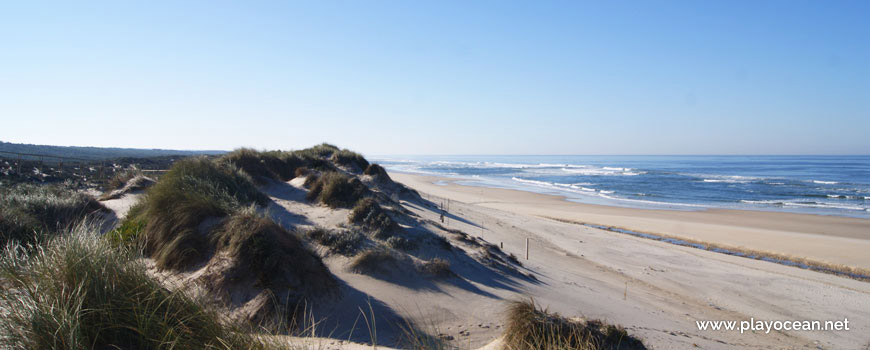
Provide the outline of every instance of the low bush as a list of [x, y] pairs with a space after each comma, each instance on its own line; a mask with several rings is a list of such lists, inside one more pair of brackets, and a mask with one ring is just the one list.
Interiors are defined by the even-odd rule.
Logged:
[[352, 210], [348, 218], [350, 223], [360, 224], [363, 228], [372, 232], [375, 237], [382, 237], [387, 235], [399, 226], [389, 217], [383, 208], [372, 198], [364, 198], [357, 203]]
[[507, 310], [507, 324], [504, 330], [503, 338], [506, 350], [559, 350], [568, 349], [591, 350], [641, 350], [646, 348], [640, 340], [629, 335], [622, 327], [611, 325], [598, 321], [570, 320], [538, 307], [533, 300], [526, 301], [515, 301], [510, 303]]
[[355, 255], [364, 241], [364, 237], [359, 233], [355, 231], [347, 231], [339, 232], [320, 228], [316, 228], [306, 233], [307, 237], [329, 248], [329, 253], [334, 254], [340, 254], [346, 256], [351, 256]]
[[327, 172], [320, 176], [311, 186], [306, 198], [311, 201], [319, 201], [332, 208], [345, 207], [350, 207], [357, 203], [369, 190], [359, 180], [337, 172]]
[[0, 277], [8, 288], [0, 288], [0, 308], [3, 312], [3, 320], [0, 324], [0, 348], [19, 349], [162, 349], [170, 348], [191, 349], [257, 349], [278, 348], [266, 344], [254, 337], [219, 323], [220, 317], [217, 313], [202, 306], [182, 292], [171, 292], [147, 275], [145, 266], [130, 251], [111, 246], [106, 240], [99, 239], [97, 229], [80, 226], [73, 233], [56, 236], [33, 254], [23, 254], [21, 245], [9, 245], [0, 257]]
[[146, 194], [141, 215], [146, 221], [144, 235], [145, 241], [144, 248], [146, 253], [154, 259], [160, 269], [181, 269], [201, 260], [207, 252], [208, 244], [206, 236], [198, 230], [199, 225], [208, 217], [223, 217], [245, 206], [252, 204], [265, 204], [267, 197], [258, 191], [247, 174], [228, 164], [219, 164], [204, 158], [191, 158], [176, 162], [157, 184], [150, 188]]
[[4, 245], [10, 241], [16, 241], [24, 244], [35, 243], [48, 236], [65, 230], [91, 215], [101, 211], [109, 211], [93, 197], [78, 191], [67, 184], [58, 184], [40, 185], [24, 183], [20, 183], [9, 187], [0, 187], [0, 245]]

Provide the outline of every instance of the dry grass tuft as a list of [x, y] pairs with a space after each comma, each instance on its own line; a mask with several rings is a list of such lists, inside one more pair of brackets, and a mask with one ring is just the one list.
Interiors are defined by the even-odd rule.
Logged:
[[355, 256], [364, 240], [364, 236], [355, 231], [335, 231], [322, 228], [316, 228], [307, 232], [306, 236], [324, 246], [328, 247], [331, 254], [340, 254], [346, 256]]
[[8, 245], [0, 258], [0, 277], [7, 288], [0, 288], [0, 308], [3, 312], [3, 320], [0, 324], [0, 347], [19, 349], [158, 349], [168, 348], [191, 349], [271, 349], [286, 348], [266, 344], [256, 337], [221, 324], [219, 315], [182, 293], [169, 291], [148, 275], [144, 265], [133, 252], [113, 246], [100, 238], [96, 229], [81, 225], [71, 233], [58, 236], [47, 242], [32, 254], [25, 254], [22, 245]]
[[532, 299], [525, 301], [518, 301], [510, 302], [507, 311], [507, 324], [504, 331], [504, 337], [505, 349], [512, 350], [640, 350], [647, 349], [640, 340], [631, 336], [621, 327], [607, 324], [601, 321], [569, 320], [557, 314], [550, 313], [545, 309], [539, 308]]
[[194, 158], [178, 161], [146, 194], [140, 216], [147, 222], [144, 232], [144, 252], [153, 258], [160, 269], [180, 269], [188, 267], [204, 258], [208, 251], [208, 240], [206, 235], [199, 231], [199, 225], [206, 219], [212, 217], [223, 217], [251, 204], [264, 204], [267, 198], [255, 188], [249, 176], [235, 168], [225, 164], [221, 165], [204, 158]]
[[389, 272], [391, 267], [395, 266], [397, 259], [389, 250], [377, 248], [375, 249], [367, 250], [352, 260], [349, 267], [352, 272], [359, 273]]
[[318, 201], [332, 208], [337, 208], [341, 207], [346, 208], [351, 207], [357, 203], [362, 197], [368, 193], [368, 189], [359, 179], [342, 174], [338, 172], [327, 172], [318, 177], [311, 186], [305, 198], [311, 201]]
[[[211, 238], [217, 251], [226, 251], [233, 259], [233, 265], [228, 274], [228, 281], [253, 280], [255, 286], [278, 290], [289, 290], [301, 294], [305, 292], [322, 293], [334, 289], [337, 284], [332, 275], [318, 256], [306, 248], [298, 238], [270, 219], [258, 214], [253, 206], [233, 214], [216, 227]], [[293, 305], [296, 300], [289, 300]]]
[[455, 273], [451, 270], [449, 261], [439, 258], [434, 258], [430, 260], [423, 263], [421, 267], [422, 271], [433, 276], [442, 278], [451, 277], [455, 276]]
[[64, 184], [40, 185], [22, 183], [9, 187], [0, 187], [0, 246], [12, 241], [26, 244], [36, 243], [47, 237], [68, 229], [83, 219], [99, 212], [109, 211], [93, 197]]
[[369, 175], [376, 179], [377, 181], [382, 182], [388, 182], [391, 180], [387, 172], [383, 167], [376, 163], [372, 163], [365, 169], [364, 174]]
[[348, 217], [349, 222], [362, 225], [364, 229], [369, 231], [376, 237], [381, 237], [388, 236], [391, 231], [395, 230], [398, 226], [390, 217], [384, 209], [372, 198], [364, 198], [355, 205]]

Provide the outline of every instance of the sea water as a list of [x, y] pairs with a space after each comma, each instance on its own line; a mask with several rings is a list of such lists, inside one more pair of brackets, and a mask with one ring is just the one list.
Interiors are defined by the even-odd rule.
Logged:
[[585, 203], [645, 208], [676, 209], [690, 210], [708, 208], [768, 210], [870, 218], [870, 156], [384, 156], [372, 158], [391, 171], [437, 175], [456, 178], [459, 184], [504, 188], [565, 196], [568, 200]]

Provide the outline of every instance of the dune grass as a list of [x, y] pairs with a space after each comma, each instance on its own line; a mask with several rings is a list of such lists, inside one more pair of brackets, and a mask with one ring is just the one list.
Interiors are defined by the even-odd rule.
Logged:
[[231, 164], [241, 169], [250, 176], [257, 184], [263, 184], [268, 180], [286, 181], [295, 177], [297, 169], [305, 166], [307, 162], [294, 152], [276, 151], [259, 151], [248, 148], [239, 148], [217, 159], [219, 163], [224, 163]]
[[[199, 232], [199, 225], [208, 217], [223, 217], [251, 204], [264, 204], [268, 198], [258, 191], [248, 175], [231, 165], [219, 164], [204, 158], [192, 158], [176, 162], [170, 170], [146, 194], [140, 215], [146, 222], [144, 233], [145, 245], [145, 253], [152, 257], [160, 269], [179, 269], [189, 266], [203, 258], [207, 252], [208, 243], [206, 236]], [[133, 221], [139, 217], [128, 217]]]
[[337, 164], [342, 165], [348, 167], [357, 172], [361, 172], [368, 168], [370, 164], [363, 156], [355, 152], [346, 149], [342, 149], [333, 153], [331, 160]]
[[32, 254], [24, 254], [22, 245], [10, 244], [0, 257], [0, 277], [5, 287], [0, 289], [0, 308], [4, 314], [0, 327], [0, 347], [28, 349], [258, 349], [279, 348], [272, 344], [267, 344], [251, 335], [221, 324], [219, 315], [182, 293], [169, 291], [147, 275], [145, 265], [135, 258], [135, 252], [114, 246], [99, 238], [96, 229], [81, 224], [67, 234], [56, 236]]
[[389, 250], [380, 248], [375, 248], [366, 251], [356, 256], [350, 263], [349, 268], [352, 272], [359, 273], [364, 273], [387, 272], [390, 265], [394, 265], [398, 262], [396, 258]]
[[[217, 250], [227, 251], [234, 259], [230, 280], [241, 280], [254, 277], [256, 285], [266, 288], [300, 292], [304, 290], [321, 293], [334, 289], [337, 283], [319, 257], [312, 252], [294, 235], [270, 219], [258, 214], [252, 206], [234, 214], [223, 221], [215, 230], [212, 239]], [[293, 305], [296, 300], [290, 300]]]
[[382, 207], [372, 198], [368, 197], [358, 201], [351, 211], [348, 218], [349, 222], [359, 224], [365, 229], [369, 231], [376, 237], [381, 237], [388, 236], [390, 232], [399, 226], [393, 221]]
[[108, 182], [106, 186], [106, 193], [113, 190], [120, 189], [126, 185], [130, 180], [140, 176], [144, 176], [143, 171], [136, 169], [129, 169], [115, 173], [112, 177]]
[[387, 172], [383, 167], [376, 163], [373, 163], [366, 167], [363, 174], [372, 176], [376, 181], [383, 182], [388, 182], [391, 180]]
[[338, 172], [326, 172], [313, 181], [307, 194], [306, 198], [311, 201], [318, 201], [332, 208], [349, 208], [356, 204], [362, 197], [368, 193], [368, 188], [357, 178], [348, 176]]
[[434, 258], [430, 260], [423, 263], [421, 267], [422, 271], [433, 276], [442, 278], [455, 276], [455, 273], [451, 270], [449, 261], [441, 258]]
[[571, 320], [538, 307], [532, 299], [524, 301], [513, 301], [508, 304], [503, 338], [506, 350], [640, 350], [646, 348], [640, 340], [629, 335], [622, 327], [595, 320]]
[[306, 235], [309, 239], [313, 240], [328, 248], [330, 254], [338, 254], [346, 256], [354, 256], [359, 250], [364, 240], [364, 236], [356, 231], [337, 231], [320, 228], [316, 228], [307, 232]]
[[8, 242], [15, 241], [25, 244], [35, 243], [45, 237], [64, 230], [81, 220], [93, 214], [108, 210], [94, 198], [75, 189], [65, 184], [55, 184], [39, 185], [24, 183], [20, 183], [9, 187], [0, 187], [0, 245], [4, 245]]

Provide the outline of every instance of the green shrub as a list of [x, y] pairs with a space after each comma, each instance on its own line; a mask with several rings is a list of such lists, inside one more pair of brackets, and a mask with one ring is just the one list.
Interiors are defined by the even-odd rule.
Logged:
[[123, 246], [132, 247], [141, 241], [141, 234], [144, 230], [146, 225], [146, 220], [139, 218], [125, 220], [116, 228], [106, 233], [103, 237], [116, 246]]
[[372, 198], [365, 198], [358, 201], [349, 215], [349, 222], [362, 225], [361, 226], [371, 232], [377, 237], [385, 236], [399, 226], [393, 221], [382, 207]]
[[208, 349], [266, 349], [270, 347], [252, 336], [220, 324], [218, 314], [202, 306], [183, 293], [169, 291], [147, 275], [145, 266], [130, 251], [113, 247], [106, 241], [98, 238], [97, 230], [81, 226], [75, 232], [57, 236], [32, 254], [21, 254], [22, 246], [10, 245], [0, 258], [0, 277], [8, 288], [0, 288], [0, 308], [3, 312], [3, 319], [0, 323], [0, 348], [21, 349]]
[[595, 320], [591, 321], [575, 321], [564, 318], [557, 314], [551, 314], [547, 310], [538, 308], [533, 300], [511, 302], [508, 307], [507, 314], [507, 324], [505, 328], [503, 338], [506, 350], [561, 350], [565, 349], [594, 350], [636, 350], [647, 349], [641, 341], [629, 335], [623, 328]]
[[10, 241], [17, 241], [25, 244], [38, 242], [46, 236], [65, 230], [82, 220], [100, 211], [107, 212], [106, 208], [91, 196], [78, 191], [64, 184], [52, 184], [40, 185], [24, 183], [20, 183], [9, 187], [0, 187], [0, 245], [4, 245]]
[[147, 222], [145, 230], [145, 252], [154, 259], [160, 269], [180, 269], [191, 265], [204, 257], [208, 247], [206, 237], [198, 231], [198, 226], [208, 217], [223, 217], [249, 204], [265, 204], [267, 197], [258, 191], [249, 177], [235, 167], [225, 164], [218, 164], [204, 158], [191, 158], [176, 162], [168, 172], [146, 193], [143, 215]]
[[321, 202], [332, 208], [345, 207], [351, 207], [362, 197], [369, 191], [357, 178], [353, 178], [337, 172], [327, 172], [320, 176], [311, 186], [307, 195], [307, 199], [312, 201], [316, 200]]
[[[251, 276], [255, 277], [255, 284], [265, 288], [285, 290], [301, 293], [307, 290], [318, 292], [325, 292], [335, 287], [336, 283], [332, 275], [317, 255], [307, 249], [298, 238], [270, 219], [259, 215], [252, 207], [238, 212], [225, 220], [217, 227], [212, 239], [217, 250], [226, 251], [235, 258], [230, 280], [240, 280]], [[293, 305], [296, 300], [288, 300]]]

